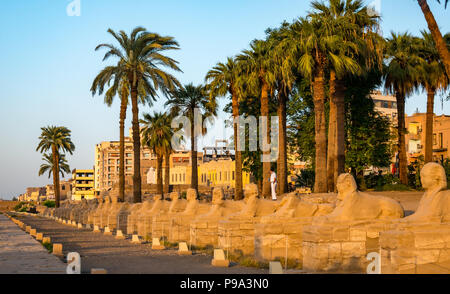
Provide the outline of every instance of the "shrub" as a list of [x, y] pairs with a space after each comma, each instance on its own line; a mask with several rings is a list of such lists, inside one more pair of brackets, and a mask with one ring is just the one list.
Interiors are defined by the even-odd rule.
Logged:
[[44, 202], [43, 205], [49, 208], [54, 208], [56, 205], [55, 201], [49, 200], [48, 200]]

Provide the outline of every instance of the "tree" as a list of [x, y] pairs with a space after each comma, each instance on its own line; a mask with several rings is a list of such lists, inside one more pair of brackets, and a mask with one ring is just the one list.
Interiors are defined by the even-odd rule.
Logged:
[[[428, 25], [430, 31], [434, 41], [436, 45], [436, 48], [440, 56], [446, 71], [448, 77], [450, 74], [450, 53], [445, 41], [440, 31], [433, 14], [430, 9], [426, 0], [418, 0], [418, 3], [424, 15]], [[449, 0], [445, 0], [445, 6], [446, 8]], [[440, 4], [440, 0], [436, 0], [439, 2]]]
[[287, 172], [288, 174], [287, 162], [287, 105], [294, 85], [296, 81], [302, 78], [296, 69], [296, 60], [289, 55], [289, 23], [285, 22], [279, 28], [266, 30], [267, 40], [272, 43], [271, 47], [273, 47], [271, 58], [273, 59], [275, 79], [275, 87], [278, 106], [277, 115], [279, 119], [279, 151], [277, 165], [277, 181], [278, 193], [283, 194], [287, 192]]
[[[260, 112], [260, 116], [267, 119], [266, 136], [262, 136], [263, 144], [271, 145], [270, 134], [271, 124], [269, 114], [269, 103], [270, 97], [273, 93], [275, 81], [275, 72], [273, 59], [271, 55], [273, 47], [271, 43], [263, 40], [254, 40], [250, 45], [250, 49], [243, 51], [237, 58], [242, 64], [244, 71], [247, 76], [247, 87], [256, 89], [260, 89], [261, 108]], [[262, 179], [262, 194], [265, 199], [271, 196], [269, 179], [270, 175], [271, 163], [268, 159], [270, 155], [271, 149], [262, 152], [264, 157]]]
[[309, 16], [322, 24], [323, 32], [323, 39], [325, 43], [328, 62], [327, 66], [329, 73], [329, 102], [330, 108], [328, 134], [327, 171], [327, 177], [328, 191], [334, 191], [338, 175], [344, 172], [345, 162], [345, 115], [344, 102], [345, 92], [344, 81], [346, 77], [364, 74], [364, 70], [368, 70], [375, 64], [381, 65], [382, 55], [378, 54], [382, 38], [375, 32], [379, 17], [375, 15], [369, 15], [367, 7], [360, 0], [330, 0], [328, 5], [323, 2], [316, 1], [312, 2], [313, 11]]
[[[41, 165], [39, 171], [38, 175], [41, 176], [47, 172], [48, 172], [48, 178], [50, 178], [52, 174], [55, 167], [54, 168], [53, 160], [53, 156], [50, 154], [44, 154], [42, 159], [46, 162]], [[64, 177], [65, 175], [70, 173], [70, 168], [68, 164], [64, 154], [59, 155], [59, 161], [58, 165], [60, 174], [61, 174], [61, 177]]]
[[[233, 119], [238, 120], [239, 114], [239, 104], [241, 91], [240, 86], [242, 82], [242, 74], [235, 58], [228, 58], [226, 63], [219, 63], [212, 68], [207, 74], [205, 78], [207, 88], [210, 94], [210, 99], [212, 100], [218, 97], [222, 97], [227, 95], [231, 95], [232, 107], [232, 115]], [[238, 141], [243, 139], [239, 137], [239, 123], [236, 121], [233, 125], [234, 137], [235, 159], [235, 199], [239, 200], [243, 199], [242, 167], [242, 153], [238, 146], [239, 146]]]
[[71, 140], [71, 131], [65, 127], [49, 126], [41, 128], [42, 133], [38, 140], [40, 140], [36, 149], [39, 153], [44, 153], [51, 150], [52, 162], [57, 164], [53, 164], [53, 184], [55, 188], [55, 197], [56, 207], [60, 207], [60, 192], [58, 187], [60, 186], [59, 175], [60, 167], [59, 169], [60, 158], [63, 154], [67, 152], [72, 154], [75, 149], [75, 146]]
[[393, 155], [392, 144], [394, 138], [391, 133], [391, 124], [388, 118], [375, 111], [374, 103], [370, 96], [373, 91], [381, 85], [382, 75], [381, 71], [373, 70], [362, 76], [345, 79], [346, 93], [346, 152], [346, 167], [350, 169], [363, 188], [364, 186], [364, 169], [373, 167], [378, 168], [389, 167]]
[[[164, 158], [166, 162], [165, 171], [165, 177], [167, 188], [169, 182], [170, 168], [168, 164], [172, 148], [171, 143], [174, 131], [171, 127], [170, 121], [170, 117], [166, 114], [156, 112], [152, 115], [148, 114], [144, 114], [140, 122], [142, 126], [141, 132], [142, 136], [142, 144], [152, 150], [157, 155], [157, 194], [161, 195], [164, 200], [163, 180], [162, 173], [162, 165]], [[168, 188], [166, 193], [170, 192]]]
[[202, 134], [206, 134], [206, 128], [203, 128], [203, 125], [199, 126], [196, 126], [195, 114], [197, 112], [201, 119], [200, 123], [203, 122], [204, 118], [213, 115], [215, 116], [217, 111], [217, 104], [215, 99], [210, 99], [210, 96], [202, 85], [195, 86], [191, 83], [172, 92], [165, 104], [166, 107], [170, 107], [172, 115], [182, 115], [187, 117], [190, 122], [190, 131], [187, 135], [191, 138], [191, 163], [192, 167], [191, 182], [191, 187], [197, 191], [198, 191], [198, 174], [197, 153], [198, 135], [197, 131], [199, 127], [201, 128]]
[[385, 69], [385, 89], [390, 93], [394, 94], [397, 100], [398, 132], [398, 144], [399, 164], [400, 180], [402, 184], [408, 185], [406, 148], [405, 135], [406, 131], [405, 124], [405, 99], [414, 92], [418, 88], [419, 74], [419, 66], [422, 61], [418, 55], [419, 39], [414, 37], [407, 33], [401, 34], [392, 33], [387, 42], [386, 54], [385, 59], [389, 62]]
[[118, 58], [117, 65], [107, 67], [100, 72], [98, 84], [100, 88], [112, 80], [120, 82], [122, 78], [126, 79], [129, 87], [129, 93], [131, 97], [132, 113], [132, 129], [134, 160], [133, 191], [133, 198], [135, 203], [141, 202], [140, 146], [139, 113], [138, 103], [146, 104], [156, 100], [157, 95], [157, 91], [167, 94], [172, 91], [181, 86], [177, 79], [172, 75], [160, 68], [163, 67], [177, 71], [181, 71], [178, 66], [178, 62], [171, 58], [162, 54], [165, 52], [179, 49], [178, 43], [172, 37], [160, 36], [159, 34], [147, 32], [143, 27], [138, 27], [133, 30], [129, 36], [123, 31], [117, 33], [110, 29], [108, 31], [119, 44], [119, 48], [111, 44], [101, 44], [97, 46], [96, 50], [104, 48], [108, 50], [104, 57], [104, 61], [111, 57]]
[[[119, 127], [120, 131], [119, 156], [119, 198], [123, 203], [125, 200], [125, 122], [127, 109], [129, 101], [128, 101], [130, 86], [129, 88], [128, 77], [116, 67], [107, 67], [99, 73], [94, 80], [91, 89], [92, 95], [96, 95], [97, 91], [100, 96], [103, 92], [106, 85], [110, 88], [106, 91], [104, 101], [107, 106], [111, 106], [116, 95], [118, 94], [121, 102], [120, 109]], [[108, 85], [112, 82], [111, 86]]]
[[[445, 68], [442, 62], [438, 51], [436, 48], [435, 43], [431, 35], [423, 30], [419, 54], [423, 61], [421, 68], [419, 79], [422, 86], [427, 91], [427, 104], [425, 142], [425, 163], [432, 162], [433, 160], [433, 132], [434, 110], [434, 99], [437, 91], [444, 90], [448, 87], [449, 81], [445, 72]], [[446, 46], [450, 46], [449, 42]]]
[[317, 193], [326, 193], [328, 189], [327, 182], [327, 143], [326, 128], [325, 105], [326, 96], [325, 89], [325, 74], [327, 63], [327, 46], [323, 34], [324, 30], [321, 22], [314, 18], [301, 18], [291, 25], [290, 36], [291, 43], [289, 55], [295, 56], [298, 66], [298, 70], [302, 75], [311, 80], [314, 106], [315, 126], [315, 178], [314, 191]]

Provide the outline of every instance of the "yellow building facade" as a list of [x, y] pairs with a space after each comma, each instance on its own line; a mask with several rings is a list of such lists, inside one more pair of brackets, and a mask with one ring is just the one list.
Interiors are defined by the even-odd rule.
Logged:
[[[233, 188], [235, 184], [235, 161], [228, 159], [222, 160], [214, 160], [204, 163], [200, 163], [198, 166], [198, 184], [202, 186], [207, 186], [216, 187], [220, 186], [224, 187], [228, 186]], [[185, 165], [187, 166], [175, 166], [170, 168], [170, 185], [191, 185], [191, 166]], [[250, 174], [246, 172], [243, 172], [243, 185], [250, 183]], [[153, 183], [156, 184], [156, 175], [157, 171], [155, 169], [155, 174]], [[164, 182], [164, 168], [162, 171], [163, 180]]]
[[72, 181], [73, 179], [72, 188], [72, 200], [79, 201], [83, 199], [89, 200], [96, 198], [95, 194], [95, 189], [94, 170], [74, 170], [72, 173]]

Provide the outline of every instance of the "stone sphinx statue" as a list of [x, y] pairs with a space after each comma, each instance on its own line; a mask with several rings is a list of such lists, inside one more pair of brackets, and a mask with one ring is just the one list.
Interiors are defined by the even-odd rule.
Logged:
[[444, 168], [440, 165], [436, 163], [428, 163], [422, 168], [420, 176], [423, 188], [425, 189], [425, 193], [423, 196], [415, 213], [403, 219], [402, 222], [450, 222], [450, 190], [447, 190], [447, 180]]
[[191, 240], [193, 245], [200, 246], [212, 245], [214, 246], [218, 245], [218, 224], [220, 220], [225, 218], [232, 214], [242, 211], [244, 205], [243, 201], [238, 201], [224, 200], [224, 193], [222, 187], [218, 187], [213, 190], [212, 202], [209, 210], [206, 214], [200, 215], [191, 222], [190, 230]]
[[144, 213], [150, 210], [154, 202], [150, 201], [145, 201], [142, 203], [138, 203], [134, 204], [132, 209], [129, 214], [127, 218], [127, 233], [131, 235], [132, 234], [134, 234], [138, 232], [138, 225], [141, 220], [143, 223], [143, 217]]
[[155, 195], [154, 198], [153, 204], [150, 210], [144, 211], [139, 219], [137, 227], [139, 235], [145, 238], [152, 236], [152, 231], [153, 217], [158, 214], [167, 212], [170, 206], [170, 202], [166, 201], [162, 199], [162, 195]]
[[252, 254], [254, 250], [254, 226], [261, 218], [274, 212], [279, 203], [270, 200], [260, 199], [259, 198], [258, 188], [256, 184], [249, 184], [244, 187], [244, 206], [242, 210], [227, 217], [219, 221], [218, 230], [218, 237], [219, 247], [229, 250], [239, 251], [243, 254]]
[[161, 211], [157, 213], [157, 214], [153, 216], [152, 233], [152, 238], [159, 238], [164, 237], [168, 239], [172, 231], [172, 227], [171, 226], [170, 221], [172, 217], [184, 211], [188, 201], [184, 199], [180, 199], [180, 194], [177, 192], [173, 192], [169, 194], [170, 201], [170, 205], [167, 211]]
[[378, 219], [383, 220], [389, 220], [401, 218], [404, 216], [404, 210], [400, 203], [390, 198], [381, 196], [375, 196], [364, 193], [357, 190], [356, 182], [351, 174], [341, 174], [338, 178], [337, 182], [338, 198], [338, 203], [333, 212], [328, 215], [316, 218], [313, 223], [314, 224], [340, 222], [349, 222], [370, 220], [374, 220]]
[[169, 224], [171, 232], [168, 237], [168, 241], [173, 242], [188, 241], [190, 232], [190, 223], [196, 216], [204, 214], [208, 212], [210, 205], [205, 203], [201, 203], [197, 198], [197, 193], [195, 189], [189, 188], [186, 193], [186, 205], [184, 211], [178, 213], [170, 217]]

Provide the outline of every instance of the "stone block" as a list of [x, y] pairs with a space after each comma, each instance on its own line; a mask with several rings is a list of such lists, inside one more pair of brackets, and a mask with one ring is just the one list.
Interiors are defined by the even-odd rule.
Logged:
[[51, 252], [55, 255], [63, 255], [63, 245], [59, 243], [55, 243], [54, 245], [53, 243], [53, 252]]
[[100, 232], [99, 226], [98, 225], [94, 225], [93, 232]]
[[214, 252], [214, 258], [212, 261], [212, 266], [219, 267], [229, 267], [229, 261], [225, 259], [225, 254], [223, 250], [224, 249], [215, 249]]
[[141, 244], [142, 242], [139, 236], [135, 234], [132, 235], [132, 240], [131, 242], [135, 244]]
[[350, 241], [365, 241], [367, 235], [365, 230], [361, 229], [354, 228], [350, 228], [349, 232], [350, 236]]
[[31, 226], [26, 226], [25, 230], [28, 234], [29, 232], [30, 234]]
[[283, 270], [282, 266], [280, 262], [270, 262], [269, 265], [269, 274], [283, 274]]
[[29, 232], [31, 236], [36, 237], [37, 232], [36, 229], [30, 229], [30, 232]]
[[49, 237], [43, 237], [42, 242], [44, 244], [50, 244], [51, 242], [51, 238]]
[[112, 235], [113, 233], [112, 232], [108, 226], [106, 226], [104, 230], [104, 234], [107, 235]]
[[427, 232], [420, 231], [422, 232], [415, 232], [415, 248], [420, 249], [441, 249], [446, 247], [446, 243], [443, 238], [442, 234], [443, 233], [439, 231]]
[[153, 238], [152, 241], [152, 249], [155, 250], [164, 250], [165, 248], [165, 246], [160, 243], [160, 239], [158, 238]]
[[43, 240], [43, 233], [37, 233], [36, 236], [36, 240], [41, 241]]
[[102, 268], [92, 268], [91, 270], [91, 274], [108, 274], [107, 270]]
[[115, 238], [118, 239], [123, 239], [121, 240], [125, 239], [125, 237], [121, 230], [117, 230], [116, 233], [116, 234]]
[[181, 255], [192, 255], [192, 251], [189, 250], [186, 242], [180, 242], [179, 245], [178, 254]]

